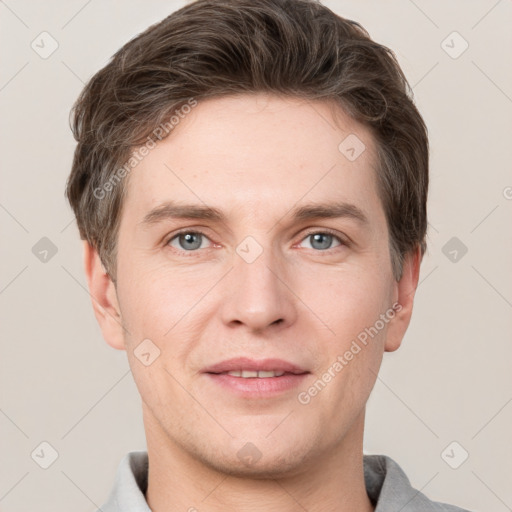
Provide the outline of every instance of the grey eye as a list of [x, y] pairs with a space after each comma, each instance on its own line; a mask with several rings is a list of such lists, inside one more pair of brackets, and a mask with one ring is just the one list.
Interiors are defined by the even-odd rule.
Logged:
[[[173, 246], [173, 247], [187, 251], [192, 251], [201, 248], [203, 235], [202, 233], [194, 232], [184, 232], [186, 233], [181, 233], [172, 238], [169, 242], [169, 245]], [[176, 247], [176, 245], [173, 245], [173, 241], [177, 240], [180, 247]]]
[[[327, 233], [317, 232], [319, 233], [314, 233], [307, 236], [304, 240], [310, 240], [311, 248], [319, 250], [326, 250], [331, 248], [333, 240], [334, 242], [338, 238], [331, 234]], [[338, 246], [342, 244], [338, 242]]]

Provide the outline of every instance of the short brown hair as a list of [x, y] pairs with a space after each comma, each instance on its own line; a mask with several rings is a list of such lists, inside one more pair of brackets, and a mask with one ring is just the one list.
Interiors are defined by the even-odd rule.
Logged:
[[394, 276], [400, 280], [404, 255], [420, 247], [422, 255], [426, 248], [428, 172], [428, 140], [426, 126], [412, 100], [412, 91], [391, 50], [371, 40], [367, 32], [356, 22], [342, 18], [315, 0], [198, 0], [187, 5], [132, 39], [117, 52], [106, 66], [95, 74], [85, 87], [73, 108], [72, 128], [77, 143], [66, 193], [76, 216], [81, 238], [87, 241], [97, 250], [105, 269], [116, 283], [116, 241], [126, 185], [126, 179], [99, 199], [97, 192], [129, 160], [135, 148], [154, 138], [155, 128], [164, 123], [189, 100], [259, 92], [282, 94], [309, 100], [335, 101], [353, 118], [370, 128], [375, 137], [378, 159], [377, 181], [390, 233], [390, 250]]

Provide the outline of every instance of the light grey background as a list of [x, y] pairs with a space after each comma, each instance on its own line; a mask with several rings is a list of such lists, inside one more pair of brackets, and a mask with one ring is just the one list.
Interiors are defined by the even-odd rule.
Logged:
[[[454, 503], [474, 511], [512, 511], [512, 385], [511, 380], [512, 244], [510, 224], [512, 209], [512, 4], [511, 0], [447, 1], [332, 1], [324, 3], [340, 14], [360, 22], [375, 40], [393, 48], [414, 90], [416, 101], [431, 132], [431, 167], [429, 251], [424, 260], [412, 323], [399, 351], [387, 355], [368, 406], [365, 452], [389, 454], [404, 468], [413, 485], [433, 499]], [[2, 255], [0, 290], [2, 341], [0, 360], [0, 511], [91, 512], [104, 501], [112, 485], [117, 465], [126, 452], [145, 448], [139, 397], [124, 353], [106, 346], [93, 315], [82, 265], [81, 246], [73, 216], [63, 194], [75, 144], [68, 126], [69, 109], [87, 80], [130, 38], [184, 4], [171, 1], [58, 0], [39, 2], [0, 0], [0, 49], [2, 66], [0, 80], [2, 185], [0, 196]], [[58, 250], [43, 263], [31, 250], [42, 237], [48, 237]], [[41, 442], [51, 443], [59, 457], [47, 470], [38, 466], [51, 452]], [[59, 43], [56, 51], [44, 60], [39, 54], [52, 48], [45, 30]], [[461, 462], [465, 449], [470, 455], [457, 470], [450, 467]]]

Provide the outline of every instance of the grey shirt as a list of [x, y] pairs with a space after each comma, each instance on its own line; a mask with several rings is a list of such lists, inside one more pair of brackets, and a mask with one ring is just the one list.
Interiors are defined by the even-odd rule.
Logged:
[[[454, 506], [432, 501], [423, 494], [412, 487], [406, 475], [397, 463], [388, 456], [380, 455], [364, 455], [363, 459], [364, 467], [364, 475], [367, 493], [375, 508], [375, 512], [469, 512]], [[135, 451], [127, 454], [120, 463], [117, 472], [114, 486], [107, 501], [98, 512], [152, 512], [147, 503], [145, 497], [148, 475], [148, 456], [146, 451]]]

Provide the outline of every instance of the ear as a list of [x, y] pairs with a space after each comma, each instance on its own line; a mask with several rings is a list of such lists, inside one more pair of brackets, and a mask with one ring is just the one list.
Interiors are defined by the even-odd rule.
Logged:
[[416, 250], [407, 254], [404, 259], [402, 277], [398, 282], [395, 282], [394, 299], [393, 303], [397, 305], [395, 309], [395, 315], [388, 325], [385, 347], [385, 351], [390, 352], [397, 350], [400, 346], [403, 338], [408, 327], [411, 318], [415, 293], [418, 284], [420, 267], [422, 258], [420, 246]]
[[102, 332], [104, 338], [107, 343], [114, 348], [121, 350], [125, 349], [123, 332], [124, 330], [119, 306], [115, 286], [107, 272], [105, 270], [97, 252], [87, 241], [84, 241], [84, 265], [94, 313]]

